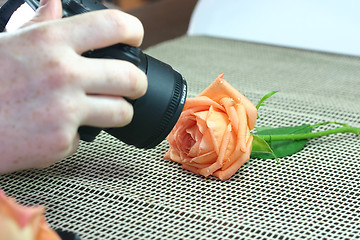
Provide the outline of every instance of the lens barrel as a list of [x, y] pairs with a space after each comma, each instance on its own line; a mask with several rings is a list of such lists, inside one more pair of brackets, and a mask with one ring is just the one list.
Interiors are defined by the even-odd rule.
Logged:
[[118, 128], [108, 128], [104, 129], [85, 126], [80, 127], [79, 131], [81, 139], [87, 141], [92, 141], [101, 130], [104, 130], [115, 137], [126, 143], [137, 147], [146, 149], [155, 147], [166, 138], [176, 123], [181, 113], [186, 100], [187, 90], [187, 85], [185, 79], [169, 65], [143, 53], [140, 49], [122, 44], [118, 44], [113, 46], [85, 53], [84, 56], [94, 58], [107, 58], [127, 60], [135, 64], [147, 75], [148, 83], [148, 88], [144, 96], [135, 100], [127, 100], [133, 105], [134, 111], [134, 115], [132, 121], [128, 125]]
[[[180, 115], [184, 105], [186, 97], [187, 87], [186, 82], [180, 74], [168, 65], [150, 56], [143, 54], [145, 60], [146, 58], [147, 67], [144, 69], [148, 79], [148, 88], [146, 94], [142, 97], [132, 102], [134, 109], [134, 115], [130, 124], [124, 127], [106, 129], [105, 131], [124, 142], [135, 146], [139, 148], [153, 148], [165, 139], [176, 123]], [[145, 63], [143, 59], [142, 64]]]

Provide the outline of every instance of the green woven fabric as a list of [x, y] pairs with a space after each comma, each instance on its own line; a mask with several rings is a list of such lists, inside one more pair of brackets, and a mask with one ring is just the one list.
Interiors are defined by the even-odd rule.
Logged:
[[[0, 176], [0, 187], [7, 193], [27, 205], [39, 204], [48, 206], [46, 216], [52, 227], [78, 232], [82, 239], [269, 239], [360, 239], [359, 221], [360, 197], [359, 193], [360, 165], [360, 137], [349, 134], [340, 134], [311, 140], [305, 148], [292, 156], [280, 159], [278, 164], [273, 160], [249, 159], [230, 180], [222, 182], [213, 177], [205, 178], [182, 169], [179, 164], [161, 159], [168, 147], [166, 140], [153, 150], [139, 150], [126, 145], [103, 132], [93, 143], [81, 143], [78, 153], [44, 170], [34, 170]], [[183, 37], [146, 49], [147, 53], [173, 66], [188, 80], [189, 96], [195, 96], [206, 87], [221, 73], [225, 73], [224, 78], [255, 103], [266, 93], [276, 89], [280, 92], [268, 100], [265, 107], [261, 109], [257, 125], [278, 126], [312, 124], [329, 120], [348, 123], [360, 127], [360, 109], [359, 105], [360, 91], [360, 58], [277, 47], [237, 41], [204, 37]]]

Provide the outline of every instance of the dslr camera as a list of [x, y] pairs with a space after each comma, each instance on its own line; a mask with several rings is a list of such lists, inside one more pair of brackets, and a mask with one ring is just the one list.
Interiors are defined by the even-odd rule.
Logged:
[[[146, 149], [155, 147], [165, 139], [176, 123], [182, 111], [187, 95], [187, 86], [186, 81], [179, 72], [175, 70], [169, 65], [154, 58], [144, 53], [138, 48], [123, 44], [117, 44], [104, 48], [90, 51], [83, 53], [83, 56], [91, 58], [103, 58], [125, 60], [134, 64], [147, 75], [148, 83], [148, 89], [144, 96], [135, 100], [127, 100], [133, 105], [134, 111], [134, 115], [131, 123], [123, 127], [117, 128], [100, 128], [88, 126], [81, 126], [78, 131], [82, 140], [89, 141], [93, 141], [98, 134], [103, 130], [108, 133], [126, 143], [137, 147]], [[102, 3], [95, 0], [62, 0], [63, 12], [63, 17], [70, 17], [75, 15], [107, 8]], [[26, 3], [35, 10], [39, 7], [39, 0], [25, 0]]]

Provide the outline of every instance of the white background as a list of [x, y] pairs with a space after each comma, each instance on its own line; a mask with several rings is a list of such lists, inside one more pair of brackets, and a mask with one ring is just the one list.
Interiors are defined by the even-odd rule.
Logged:
[[199, 0], [192, 16], [188, 32], [189, 35], [208, 35], [217, 37], [228, 38], [293, 47], [360, 56], [360, 0], [220, 0]]

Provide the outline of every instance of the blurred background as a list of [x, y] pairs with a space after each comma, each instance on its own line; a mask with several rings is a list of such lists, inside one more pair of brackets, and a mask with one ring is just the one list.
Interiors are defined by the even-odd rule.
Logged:
[[[117, 8], [138, 17], [143, 24], [145, 32], [143, 43], [141, 48], [145, 49], [158, 43], [179, 37], [186, 34], [190, 36], [198, 35], [233, 39], [250, 42], [281, 46], [356, 56], [360, 56], [360, 34], [358, 30], [360, 23], [360, 16], [358, 12], [360, 1], [354, 0], [294, 0], [290, 2], [286, 0], [275, 0], [271, 1], [261, 0], [232, 0], [225, 3], [215, 0], [93, 0], [101, 1], [109, 8]], [[24, 20], [25, 14], [17, 14]], [[11, 30], [9, 24], [6, 29]], [[0, 0], [1, 4], [6, 0]], [[32, 9], [29, 14], [33, 14]]]
[[144, 40], [142, 46], [143, 49], [161, 42], [175, 38], [186, 34], [189, 24], [192, 12], [198, 0], [113, 0], [112, 4], [129, 13], [139, 18], [143, 24], [145, 32]]
[[[103, 0], [103, 4], [110, 8], [117, 8], [129, 13], [139, 18], [143, 23], [145, 34], [144, 40], [141, 48], [143, 49], [161, 42], [178, 37], [182, 35], [186, 34], [192, 12], [198, 0]], [[0, 0], [0, 7], [7, 1], [5, 0]], [[20, 15], [24, 18], [24, 14], [17, 14]]]

